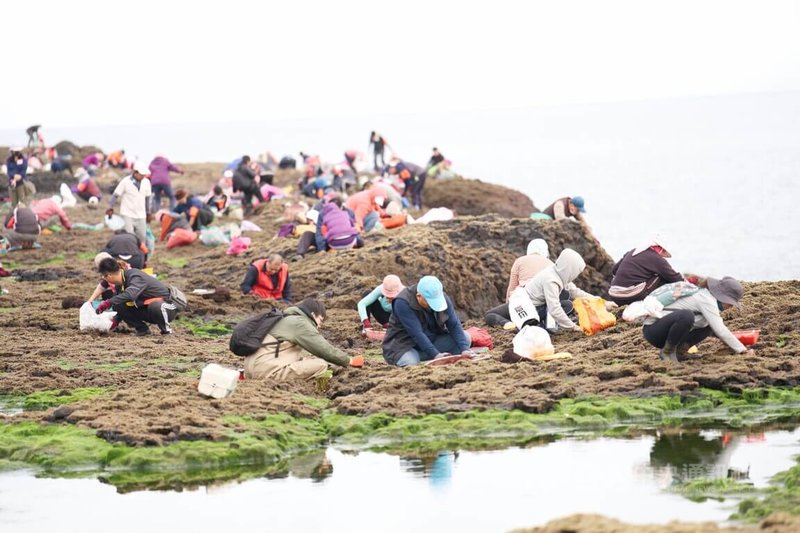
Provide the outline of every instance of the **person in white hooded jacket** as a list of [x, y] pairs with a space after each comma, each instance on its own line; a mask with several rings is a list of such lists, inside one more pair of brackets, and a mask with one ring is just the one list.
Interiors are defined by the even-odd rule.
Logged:
[[517, 258], [512, 265], [507, 289], [505, 302], [487, 311], [484, 320], [490, 326], [501, 326], [507, 330], [512, 330], [516, 327], [510, 318], [508, 302], [514, 290], [525, 285], [530, 279], [553, 263], [549, 258], [549, 252], [547, 242], [542, 239], [534, 239], [529, 242], [525, 255]]
[[[524, 287], [516, 289], [509, 300], [509, 308], [512, 321], [520, 329], [528, 323], [538, 323], [550, 330], [571, 330], [580, 331], [581, 327], [567, 316], [572, 310], [572, 300], [579, 297], [598, 298], [578, 288], [573, 282], [586, 267], [585, 261], [576, 251], [567, 248], [562, 251], [554, 265], [546, 268], [526, 283]], [[609, 309], [617, 306], [609, 301], [606, 305]]]

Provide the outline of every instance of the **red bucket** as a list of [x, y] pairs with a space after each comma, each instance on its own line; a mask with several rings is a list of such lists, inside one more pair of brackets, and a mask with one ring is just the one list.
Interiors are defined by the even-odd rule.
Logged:
[[757, 343], [759, 338], [760, 330], [754, 329], [756, 330], [747, 330], [735, 331], [731, 333], [743, 344], [747, 346], [753, 345]]

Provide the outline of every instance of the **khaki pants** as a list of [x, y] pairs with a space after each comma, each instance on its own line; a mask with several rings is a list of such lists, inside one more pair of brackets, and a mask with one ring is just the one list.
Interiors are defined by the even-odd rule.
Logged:
[[36, 191], [35, 186], [29, 181], [20, 182], [17, 187], [9, 187], [11, 207], [15, 207], [20, 203], [22, 203], [29, 207], [34, 195]]
[[[268, 379], [276, 381], [286, 381], [298, 379], [311, 380], [320, 376], [329, 368], [327, 362], [307, 352], [300, 347], [284, 341], [281, 345], [281, 349], [276, 357], [275, 346], [264, 346], [254, 354], [245, 358], [244, 365], [245, 374], [248, 379]], [[272, 338], [269, 335], [265, 342]]]

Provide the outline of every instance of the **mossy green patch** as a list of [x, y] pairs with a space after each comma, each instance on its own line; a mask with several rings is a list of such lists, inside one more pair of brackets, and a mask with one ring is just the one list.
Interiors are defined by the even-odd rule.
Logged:
[[189, 331], [195, 336], [203, 338], [213, 338], [227, 336], [231, 334], [232, 330], [232, 326], [215, 320], [207, 320], [196, 318], [179, 318], [177, 322], [178, 326]]
[[175, 258], [165, 258], [161, 260], [161, 264], [162, 263], [172, 268], [180, 269], [185, 267], [189, 263], [189, 259], [187, 258], [173, 257]]
[[756, 522], [774, 513], [784, 512], [800, 516], [800, 463], [785, 471], [777, 474], [771, 479], [774, 485], [762, 491], [764, 498], [749, 498], [739, 503], [736, 513], [731, 516], [732, 519], [750, 522]]
[[83, 251], [85, 252], [81, 252], [76, 255], [76, 259], [79, 261], [93, 261], [94, 257], [98, 254], [94, 251]]
[[297, 400], [313, 408], [318, 409], [323, 409], [329, 406], [330, 401], [326, 398], [319, 398], [298, 394], [293, 397]]
[[65, 262], [65, 258], [64, 254], [58, 254], [43, 261], [37, 264], [44, 267], [49, 266], [61, 265]]
[[698, 478], [681, 483], [673, 486], [671, 490], [678, 493], [691, 500], [697, 502], [703, 502], [709, 499], [713, 499], [722, 501], [728, 497], [732, 497], [752, 494], [759, 491], [751, 484], [728, 478], [719, 478], [715, 479], [705, 478]]
[[25, 396], [8, 396], [0, 397], [0, 401], [7, 407], [15, 408], [21, 408], [25, 410], [42, 410], [57, 406], [75, 403], [80, 401], [97, 397], [106, 393], [108, 389], [102, 388], [79, 388], [71, 390], [48, 390], [35, 392]]

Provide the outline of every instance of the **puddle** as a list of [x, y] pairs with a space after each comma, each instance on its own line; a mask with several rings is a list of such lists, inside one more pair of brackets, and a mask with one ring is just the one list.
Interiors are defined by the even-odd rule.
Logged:
[[[33, 471], [0, 473], [0, 530], [36, 533], [50, 529], [106, 532], [112, 522], [116, 531], [215, 529], [235, 525], [273, 531], [497, 531], [543, 524], [549, 520], [574, 513], [599, 513], [633, 523], [664, 523], [672, 520], [724, 522], [734, 510], [737, 500], [694, 502], [669, 490], [673, 484], [699, 477], [727, 477], [730, 470], [744, 476], [757, 487], [765, 487], [771, 476], [794, 465], [793, 457], [800, 452], [800, 429], [741, 432], [670, 429], [633, 438], [566, 439], [541, 442], [530, 447], [478, 452], [447, 450], [413, 457], [370, 452], [352, 453], [330, 448], [285, 461], [280, 469], [246, 481], [126, 493], [112, 486], [113, 474], [104, 484], [95, 479], [53, 479], [37, 477]], [[160, 488], [175, 488], [161, 482]]]

